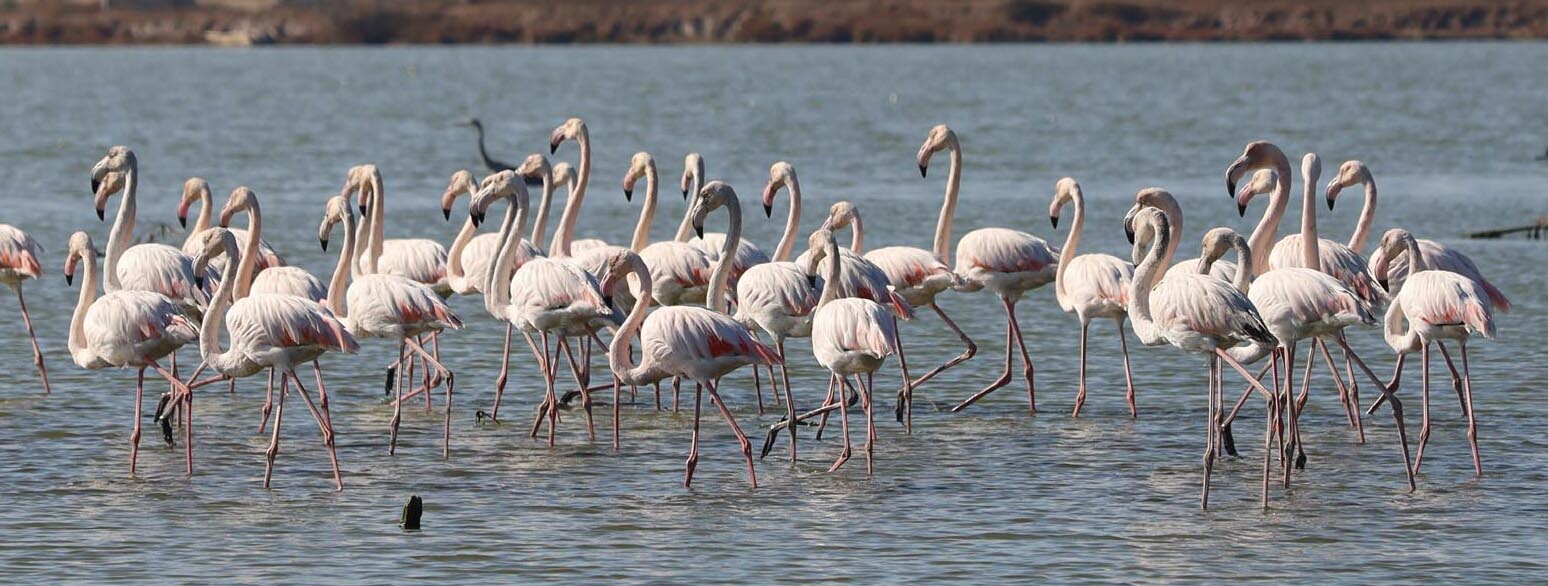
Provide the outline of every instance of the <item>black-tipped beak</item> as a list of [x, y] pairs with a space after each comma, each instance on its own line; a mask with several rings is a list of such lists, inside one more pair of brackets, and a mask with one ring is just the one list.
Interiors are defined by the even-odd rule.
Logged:
[[449, 208], [442, 208], [443, 216], [446, 221], [449, 221], [452, 210]]
[[1335, 198], [1331, 197], [1327, 197], [1326, 200], [1327, 206], [1330, 211], [1334, 209], [1335, 205]]
[[807, 281], [810, 288], [816, 288], [818, 280], [817, 276], [813, 275], [807, 275]]
[[682, 191], [682, 196], [684, 200], [688, 200], [687, 199], [689, 195], [689, 189], [687, 188], [683, 188]]
[[319, 241], [322, 250], [325, 252], [328, 250], [329, 244], [329, 240], [325, 238], [320, 238]]
[[1229, 197], [1235, 200], [1236, 196], [1236, 182], [1233, 180], [1228, 178], [1226, 183], [1228, 196]]
[[91, 190], [93, 194], [97, 193], [100, 186], [100, 181], [96, 179], [91, 179]]
[[772, 218], [772, 210], [773, 208], [771, 204], [763, 204], [763, 208], [768, 218]]
[[1128, 243], [1132, 245], [1135, 241], [1135, 231], [1130, 227], [1126, 225], [1124, 230], [1126, 238]]
[[73, 285], [73, 274], [67, 273], [64, 275], [67, 286]]
[[366, 215], [368, 210], [368, 206], [364, 204], [358, 204], [357, 208], [359, 212], [362, 216]]
[[614, 306], [614, 300], [613, 296], [609, 294], [603, 296], [604, 305], [610, 307]]
[[1378, 282], [1382, 289], [1386, 290], [1390, 292], [1391, 288], [1390, 287], [1389, 279], [1379, 279]]
[[551, 141], [550, 146], [550, 155], [556, 154], [558, 148], [560, 143], [556, 141]]
[[1238, 202], [1238, 208], [1239, 216], [1244, 217], [1247, 206]]
[[696, 236], [702, 239], [704, 234], [704, 229], [702, 225], [694, 225], [694, 231]]
[[1059, 216], [1050, 216], [1049, 219], [1053, 228], [1056, 229], [1058, 228], [1059, 220]]
[[922, 178], [927, 177], [927, 171], [928, 167], [922, 164], [918, 166]]
[[96, 209], [96, 214], [100, 221], [105, 221], [105, 209], [100, 207]]
[[627, 201], [632, 202], [632, 189], [627, 188], [623, 190]]
[[473, 222], [475, 227], [477, 227], [481, 225], [485, 219], [485, 213], [480, 212], [470, 214], [470, 217]]
[[194, 283], [197, 289], [204, 289], [205, 285], [205, 277], [201, 276], [194, 276]]
[[186, 229], [187, 227], [186, 225], [187, 219], [185, 215], [179, 215], [178, 219], [180, 227]]

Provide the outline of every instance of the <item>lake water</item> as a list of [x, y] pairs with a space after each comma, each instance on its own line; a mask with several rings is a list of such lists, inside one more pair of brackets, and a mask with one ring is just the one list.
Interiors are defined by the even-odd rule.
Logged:
[[[1547, 295], [1537, 270], [1548, 258], [1541, 242], [1462, 240], [1465, 231], [1528, 222], [1541, 212], [1548, 164], [1532, 160], [1548, 143], [1548, 43], [1300, 44], [1194, 46], [400, 48], [225, 51], [194, 49], [0, 50], [0, 220], [26, 228], [44, 245], [47, 278], [26, 288], [54, 381], [54, 395], [40, 394], [19, 320], [9, 320], [0, 353], [13, 364], [0, 375], [1, 568], [17, 581], [508, 582], [513, 576], [590, 582], [941, 581], [1282, 581], [1296, 576], [1348, 582], [1435, 580], [1475, 583], [1514, 581], [1548, 570], [1548, 408], [1542, 402]], [[68, 233], [85, 228], [103, 243], [109, 226], [93, 217], [87, 171], [111, 144], [132, 145], [141, 160], [140, 229], [172, 223], [180, 183], [191, 174], [208, 178], [221, 201], [236, 184], [250, 185], [265, 200], [265, 234], [292, 262], [322, 274], [334, 266], [313, 240], [322, 205], [354, 163], [380, 164], [392, 202], [389, 235], [452, 239], [435, 201], [453, 170], [477, 167], [471, 131], [453, 125], [472, 114], [485, 119], [496, 156], [512, 161], [544, 148], [550, 129], [571, 115], [587, 119], [595, 146], [595, 175], [579, 234], [623, 242], [638, 210], [617, 189], [631, 153], [648, 149], [674, 185], [685, 152], [703, 152], [710, 171], [753, 199], [778, 159], [797, 166], [808, 198], [806, 228], [837, 198], [860, 204], [871, 245], [928, 245], [946, 168], [919, 179], [913, 157], [929, 126], [946, 121], [960, 134], [967, 163], [955, 233], [995, 224], [1062, 240], [1045, 219], [1054, 181], [1067, 174], [1083, 181], [1090, 213], [1082, 251], [1127, 251], [1118, 223], [1139, 187], [1168, 186], [1189, 213], [1182, 254], [1193, 256], [1204, 226], [1250, 230], [1261, 203], [1243, 220], [1222, 194], [1222, 171], [1250, 139], [1272, 139], [1289, 153], [1320, 152], [1327, 178], [1346, 158], [1367, 161], [1382, 186], [1377, 232], [1396, 225], [1464, 249], [1516, 305], [1499, 320], [1499, 340], [1471, 346], [1485, 475], [1474, 478], [1462, 416], [1445, 385], [1436, 388], [1435, 428], [1417, 493], [1407, 494], [1393, 451], [1395, 431], [1386, 411], [1366, 419], [1369, 443], [1358, 445], [1324, 377], [1303, 421], [1310, 461], [1289, 491], [1274, 489], [1272, 509], [1259, 509], [1258, 402], [1238, 434], [1243, 456], [1218, 465], [1211, 511], [1197, 509], [1206, 381], [1200, 359], [1168, 348], [1134, 348], [1140, 418], [1128, 418], [1111, 324], [1093, 325], [1090, 398], [1082, 418], [1072, 419], [1078, 323], [1058, 310], [1050, 288], [1032, 292], [1020, 306], [1037, 369], [1040, 413], [1031, 417], [1015, 385], [956, 416], [929, 407], [962, 399], [999, 370], [1001, 313], [987, 295], [943, 295], [943, 304], [982, 345], [980, 357], [922, 389], [912, 436], [883, 416], [874, 478], [857, 459], [839, 474], [826, 473], [836, 442], [804, 440], [800, 466], [772, 456], [759, 464], [760, 489], [750, 490], [730, 433], [710, 412], [694, 489], [680, 486], [691, 417], [626, 405], [623, 450], [586, 441], [578, 413], [568, 413], [555, 449], [527, 438], [522, 424], [477, 428], [473, 413], [490, 405], [501, 331], [474, 297], [452, 301], [470, 324], [442, 347], [459, 380], [451, 460], [440, 459], [440, 413], [407, 408], [397, 456], [388, 456], [381, 372], [392, 346], [368, 341], [358, 357], [326, 360], [347, 490], [334, 493], [315, 428], [293, 404], [272, 491], [262, 489], [261, 382], [244, 380], [235, 396], [208, 386], [197, 403], [197, 475], [184, 477], [181, 450], [166, 450], [148, 426], [136, 479], [126, 474], [133, 373], [75, 369], [64, 344], [76, 292], [59, 279]], [[930, 315], [904, 327], [913, 367], [921, 370], [959, 352], [958, 342]], [[540, 389], [531, 358], [519, 353], [505, 409], [518, 422], [535, 407]], [[817, 403], [825, 378], [802, 340], [791, 345], [798, 402]], [[777, 417], [757, 415], [746, 373], [727, 378], [724, 391], [742, 425], [757, 432]], [[423, 532], [397, 528], [398, 508], [411, 493], [426, 499]], [[1351, 203], [1321, 217], [1323, 234], [1344, 241], [1358, 212]], [[749, 204], [748, 237], [771, 250], [783, 220], [766, 220]], [[1374, 330], [1352, 337], [1380, 372], [1393, 362]], [[655, 238], [668, 237], [684, 206], [667, 186]], [[1412, 361], [1405, 386], [1411, 435], [1418, 429], [1418, 371]], [[1296, 229], [1297, 203], [1280, 233]], [[891, 366], [877, 384], [895, 389]]]

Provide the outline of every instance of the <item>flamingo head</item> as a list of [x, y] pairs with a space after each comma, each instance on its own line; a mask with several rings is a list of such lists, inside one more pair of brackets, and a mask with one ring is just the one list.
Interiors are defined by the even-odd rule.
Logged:
[[448, 185], [440, 199], [444, 219], [449, 221], [453, 205], [458, 197], [474, 192], [477, 188], [473, 175], [469, 170], [457, 170], [451, 177]]
[[514, 204], [520, 209], [526, 207], [528, 200], [528, 194], [524, 180], [517, 177], [515, 171], [508, 170], [496, 173], [486, 178], [475, 195], [470, 206], [470, 217], [477, 226], [484, 221], [489, 206], [496, 200], [507, 198], [514, 198]]
[[124, 189], [126, 174], [117, 170], [104, 173], [102, 180], [94, 184], [95, 188], [94, 196], [96, 212], [100, 220], [105, 220], [106, 206], [110, 197]]
[[530, 187], [539, 187], [547, 183], [552, 185], [555, 180], [553, 176], [553, 169], [547, 158], [538, 153], [528, 155], [514, 170], [518, 177], [522, 178], [525, 184]]
[[1237, 193], [1236, 184], [1250, 171], [1266, 168], [1272, 169], [1282, 174], [1291, 172], [1288, 159], [1280, 148], [1269, 142], [1260, 140], [1250, 143], [1246, 146], [1242, 155], [1233, 161], [1227, 170], [1227, 186], [1228, 196], [1236, 197]]
[[922, 177], [926, 177], [929, 162], [933, 154], [948, 148], [956, 149], [959, 143], [954, 132], [946, 124], [940, 124], [931, 128], [916, 156], [916, 161]]
[[1244, 216], [1249, 203], [1255, 196], [1273, 191], [1278, 180], [1276, 172], [1270, 169], [1257, 169], [1247, 183], [1242, 185], [1235, 197], [1240, 215]]
[[705, 170], [705, 165], [704, 160], [701, 154], [696, 152], [691, 152], [686, 155], [684, 161], [684, 171], [681, 177], [680, 182], [683, 198], [688, 199], [690, 192], [695, 181], [702, 183]]
[[[1133, 242], [1132, 257], [1134, 264], [1138, 265], [1151, 245], [1159, 234], [1170, 230], [1170, 222], [1166, 212], [1160, 207], [1136, 204], [1126, 221], [1133, 230], [1131, 242]], [[1170, 194], [1158, 188], [1147, 188], [1137, 196], [1136, 200], [1145, 200], [1164, 196], [1170, 198]], [[1159, 192], [1159, 194], [1149, 194], [1145, 192]]]
[[552, 181], [556, 184], [561, 184], [573, 191], [576, 178], [574, 167], [569, 162], [561, 161], [552, 165]]
[[647, 152], [642, 151], [634, 154], [631, 159], [630, 166], [623, 178], [622, 187], [627, 201], [632, 201], [632, 195], [635, 184], [642, 177], [646, 177], [648, 189], [655, 182], [656, 167], [652, 156]]
[[1198, 268], [1199, 274], [1209, 274], [1211, 265], [1231, 250], [1233, 243], [1239, 240], [1244, 241], [1239, 233], [1227, 227], [1217, 227], [1206, 232], [1202, 240], [1202, 251]]
[[710, 182], [701, 188], [691, 204], [692, 224], [697, 236], [702, 238], [704, 233], [703, 222], [710, 212], [727, 205], [738, 197], [730, 184], [717, 180]]
[[778, 161], [770, 167], [769, 179], [764, 188], [761, 200], [767, 217], [772, 217], [773, 201], [775, 196], [781, 187], [796, 189], [792, 187], [797, 181], [793, 166], [785, 161]]
[[822, 261], [831, 254], [836, 255], [838, 247], [836, 237], [831, 230], [820, 228], [812, 233], [808, 238], [809, 253], [804, 256], [806, 265], [799, 267], [808, 277], [809, 281], [815, 279]]
[[1370, 172], [1363, 162], [1356, 160], [1349, 160], [1342, 164], [1337, 173], [1327, 184], [1325, 193], [1327, 205], [1329, 210], [1333, 209], [1337, 197], [1342, 189], [1359, 184], [1370, 185], [1373, 181]]
[[77, 231], [70, 236], [64, 269], [64, 274], [67, 285], [73, 284], [73, 278], [80, 260], [88, 258], [95, 259], [96, 249], [89, 234], [83, 231]]
[[[114, 146], [108, 150], [107, 154], [92, 167], [91, 174], [91, 187], [96, 199], [96, 209], [99, 220], [105, 220], [105, 208], [107, 197], [121, 189], [127, 178], [127, 174], [137, 169], [137, 159], [134, 152], [126, 146]], [[109, 176], [112, 172], [120, 175], [114, 180], [119, 185], [115, 188], [103, 189], [104, 184], [109, 182]]]
[[193, 258], [193, 271], [196, 276], [196, 286], [202, 288], [202, 281], [211, 260], [223, 254], [234, 255], [237, 251], [237, 244], [235, 236], [227, 229], [223, 227], [217, 227], [202, 232], [197, 235], [197, 246]]
[[842, 200], [830, 205], [829, 215], [825, 218], [822, 228], [829, 231], [838, 230], [849, 227], [854, 223], [861, 220], [859, 211], [856, 205], [846, 200]]
[[1054, 197], [1050, 204], [1049, 211], [1049, 217], [1052, 227], [1057, 229], [1060, 217], [1060, 212], [1063, 206], [1074, 201], [1081, 196], [1081, 189], [1077, 181], [1070, 177], [1063, 177], [1056, 182]]
[[219, 222], [219, 227], [229, 227], [232, 219], [236, 213], [243, 211], [254, 211], [259, 209], [257, 197], [253, 190], [245, 186], [238, 186], [230, 194], [220, 213]]
[[579, 118], [569, 118], [551, 133], [549, 145], [551, 154], [556, 153], [558, 148], [564, 141], [569, 140], [579, 141], [587, 137], [587, 128], [585, 122]]
[[[1408, 242], [1414, 240], [1412, 234], [1406, 230], [1399, 228], [1392, 228], [1383, 233], [1378, 245], [1378, 250], [1382, 253], [1372, 269], [1372, 276], [1377, 280], [1379, 285], [1390, 292], [1389, 281], [1390, 264], [1397, 255], [1406, 254]], [[1415, 272], [1415, 259], [1409, 259], [1409, 272]]]
[[347, 196], [341, 195], [330, 198], [326, 204], [323, 218], [319, 228], [319, 240], [322, 250], [327, 251], [329, 239], [333, 226], [340, 223], [345, 223], [347, 231], [354, 222], [353, 211]]
[[186, 228], [188, 211], [194, 202], [205, 200], [211, 197], [211, 191], [208, 183], [205, 179], [198, 177], [191, 177], [185, 181], [177, 210], [177, 215], [180, 226]]

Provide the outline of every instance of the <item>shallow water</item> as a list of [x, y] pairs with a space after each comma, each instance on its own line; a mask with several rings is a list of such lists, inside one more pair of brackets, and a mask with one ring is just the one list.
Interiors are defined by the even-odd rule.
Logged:
[[[1364, 582], [1426, 578], [1481, 584], [1544, 573], [1548, 409], [1530, 393], [1541, 391], [1545, 297], [1535, 270], [1548, 256], [1537, 241], [1463, 241], [1465, 231], [1527, 222], [1538, 214], [1548, 164], [1532, 161], [1545, 145], [1544, 43], [1142, 46], [284, 49], [256, 51], [71, 49], [0, 51], [0, 220], [26, 228], [46, 247], [47, 279], [26, 287], [56, 390], [41, 396], [18, 321], [0, 350], [14, 365], [0, 375], [0, 474], [6, 497], [0, 565], [6, 575], [34, 580], [504, 581], [503, 576], [641, 582], [896, 579], [1098, 581], [1282, 580], [1295, 575]], [[695, 149], [748, 200], [748, 237], [771, 250], [783, 219], [764, 220], [750, 203], [777, 159], [796, 165], [807, 196], [806, 229], [839, 197], [861, 204], [871, 245], [928, 245], [946, 166], [920, 180], [912, 157], [930, 125], [947, 121], [961, 134], [967, 165], [955, 231], [1000, 224], [1062, 241], [1044, 217], [1056, 178], [1077, 176], [1091, 201], [1082, 251], [1126, 252], [1118, 221], [1137, 189], [1159, 184], [1179, 195], [1189, 215], [1183, 253], [1193, 256], [1203, 226], [1252, 227], [1261, 203], [1243, 220], [1221, 193], [1221, 173], [1249, 139], [1270, 138], [1291, 154], [1320, 152], [1328, 178], [1343, 159], [1367, 161], [1382, 186], [1378, 230], [1400, 225], [1465, 250], [1516, 305], [1499, 323], [1499, 339], [1471, 346], [1485, 475], [1474, 478], [1460, 411], [1438, 369], [1434, 430], [1417, 493], [1405, 493], [1388, 412], [1366, 419], [1368, 443], [1358, 444], [1323, 376], [1303, 422], [1311, 462], [1264, 512], [1258, 505], [1260, 407], [1254, 401], [1236, 435], [1243, 455], [1218, 466], [1210, 512], [1197, 510], [1206, 380], [1200, 359], [1165, 348], [1133, 348], [1141, 417], [1128, 418], [1112, 325], [1092, 326], [1090, 398], [1082, 418], [1072, 420], [1077, 322], [1057, 309], [1051, 289], [1032, 292], [1020, 307], [1037, 369], [1039, 414], [1031, 416], [1016, 384], [957, 416], [935, 411], [994, 378], [1002, 351], [998, 305], [983, 295], [945, 295], [943, 305], [981, 344], [979, 357], [922, 389], [912, 436], [882, 415], [875, 477], [856, 459], [838, 475], [824, 472], [838, 446], [804, 435], [802, 464], [782, 462], [783, 445], [757, 468], [761, 487], [750, 491], [731, 433], [710, 411], [694, 489], [680, 486], [691, 416], [625, 405], [623, 450], [586, 441], [579, 412], [566, 412], [557, 448], [526, 438], [523, 423], [540, 391], [530, 357], [518, 354], [503, 427], [476, 427], [474, 411], [490, 406], [501, 331], [473, 297], [453, 300], [470, 327], [447, 337], [443, 352], [458, 374], [452, 459], [440, 460], [440, 413], [407, 408], [397, 456], [388, 456], [381, 370], [393, 348], [369, 341], [358, 357], [326, 360], [347, 491], [334, 493], [313, 423], [292, 402], [273, 490], [262, 490], [261, 382], [244, 380], [235, 396], [209, 386], [196, 402], [196, 476], [184, 477], [181, 450], [166, 450], [148, 427], [136, 479], [126, 473], [133, 373], [76, 369], [63, 346], [76, 291], [58, 278], [69, 231], [106, 235], [87, 198], [87, 170], [111, 144], [130, 144], [141, 157], [140, 232], [173, 222], [177, 191], [187, 175], [208, 177], [219, 197], [243, 183], [264, 198], [265, 234], [291, 261], [321, 274], [333, 265], [313, 240], [322, 205], [353, 163], [379, 163], [392, 201], [390, 235], [452, 239], [435, 203], [451, 171], [476, 165], [470, 131], [453, 124], [472, 114], [487, 121], [492, 151], [509, 162], [542, 148], [552, 127], [573, 114], [589, 121], [597, 169], [578, 234], [623, 242], [636, 208], [617, 194], [631, 152], [654, 152], [665, 183], [656, 238], [669, 236], [683, 209], [674, 187], [684, 153]], [[959, 352], [958, 341], [929, 315], [904, 327], [912, 366], [919, 371]], [[746, 374], [723, 385], [737, 418], [758, 440], [775, 415], [758, 415]], [[824, 378], [802, 342], [791, 343], [798, 403], [819, 402]], [[410, 493], [426, 498], [425, 530], [407, 534], [394, 524]], [[1323, 235], [1344, 240], [1358, 212], [1348, 203], [1321, 217]], [[1353, 340], [1380, 372], [1393, 361], [1373, 330]], [[1404, 390], [1411, 434], [1417, 435], [1419, 374], [1411, 367]], [[890, 364], [878, 383], [887, 398], [898, 380]], [[1281, 233], [1296, 229], [1294, 205]]]

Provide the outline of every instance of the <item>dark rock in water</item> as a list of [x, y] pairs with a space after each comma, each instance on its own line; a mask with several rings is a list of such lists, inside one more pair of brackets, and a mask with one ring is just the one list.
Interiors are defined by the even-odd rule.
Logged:
[[399, 523], [402, 528], [406, 530], [419, 530], [421, 525], [421, 518], [423, 511], [423, 502], [421, 497], [413, 494], [403, 508]]

